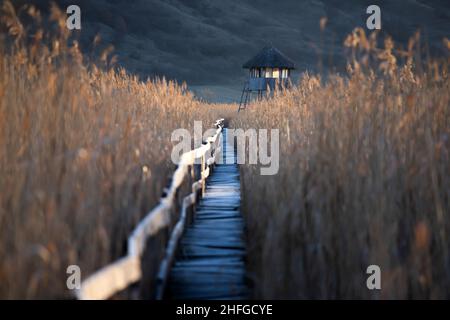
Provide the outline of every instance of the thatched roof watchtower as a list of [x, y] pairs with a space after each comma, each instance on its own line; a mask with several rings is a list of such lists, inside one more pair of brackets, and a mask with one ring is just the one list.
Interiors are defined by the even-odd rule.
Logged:
[[244, 64], [242, 68], [249, 69], [249, 78], [245, 83], [241, 98], [239, 109], [244, 109], [250, 101], [252, 93], [256, 93], [258, 98], [261, 99], [263, 94], [269, 89], [273, 91], [276, 88], [283, 88], [289, 86], [290, 80], [291, 70], [295, 69], [295, 63], [277, 49], [271, 46], [266, 46], [258, 54]]

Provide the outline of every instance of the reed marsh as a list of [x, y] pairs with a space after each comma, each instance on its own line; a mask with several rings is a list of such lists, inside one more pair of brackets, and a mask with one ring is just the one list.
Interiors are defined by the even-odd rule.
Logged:
[[[325, 82], [319, 75], [305, 75], [297, 86], [286, 92], [275, 92], [274, 98], [255, 103], [233, 120], [232, 126], [244, 128], [276, 128], [280, 130], [280, 171], [274, 176], [260, 176], [257, 166], [247, 165], [241, 168], [245, 214], [247, 219], [249, 255], [248, 263], [255, 288], [255, 297], [275, 299], [289, 298], [314, 299], [372, 299], [449, 298], [450, 286], [450, 81], [448, 77], [448, 59], [418, 61], [416, 36], [411, 39], [408, 51], [398, 51], [393, 41], [387, 38], [381, 48], [374, 36], [366, 36], [363, 30], [358, 29], [346, 39], [351, 58], [347, 75], [331, 74]], [[380, 266], [382, 273], [382, 290], [368, 290], [366, 286], [366, 268], [373, 264]]]
[[[17, 12], [7, 0], [3, 5], [1, 19], [3, 31], [0, 45], [0, 298], [71, 298], [71, 294], [66, 287], [66, 267], [75, 264], [80, 266], [84, 277], [125, 253], [127, 236], [140, 219], [156, 204], [175, 166], [170, 160], [172, 145], [170, 139], [172, 131], [177, 128], [192, 129], [195, 120], [202, 120], [205, 127], [212, 126], [216, 119], [227, 115], [228, 108], [223, 106], [210, 106], [195, 99], [185, 85], [162, 79], [141, 80], [122, 69], [108, 68], [114, 56], [109, 48], [95, 63], [87, 63], [76, 42], [70, 41], [63, 14], [56, 6], [52, 7], [50, 26], [39, 26], [42, 16], [31, 6]], [[22, 22], [25, 18], [33, 21], [33, 28], [28, 28]]]

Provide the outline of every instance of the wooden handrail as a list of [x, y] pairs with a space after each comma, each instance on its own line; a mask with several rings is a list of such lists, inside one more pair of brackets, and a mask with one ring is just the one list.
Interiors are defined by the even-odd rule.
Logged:
[[162, 229], [170, 225], [170, 212], [176, 205], [176, 193], [189, 175], [189, 167], [194, 165], [197, 160], [201, 160], [200, 169], [200, 179], [192, 184], [192, 192], [183, 198], [180, 216], [173, 230], [157, 275], [156, 298], [161, 299], [165, 288], [169, 271], [174, 258], [178, 241], [184, 229], [186, 219], [187, 209], [195, 203], [200, 190], [204, 192], [207, 178], [210, 172], [210, 167], [216, 163], [221, 150], [222, 134], [225, 119], [220, 119], [215, 122], [217, 129], [215, 135], [208, 138], [205, 144], [189, 152], [183, 154], [177, 168], [174, 172], [170, 186], [165, 196], [161, 198], [159, 204], [149, 212], [135, 228], [128, 239], [127, 255], [95, 272], [81, 283], [81, 288], [76, 291], [76, 298], [83, 300], [98, 300], [107, 299], [141, 279], [141, 258], [145, 249], [146, 240]]

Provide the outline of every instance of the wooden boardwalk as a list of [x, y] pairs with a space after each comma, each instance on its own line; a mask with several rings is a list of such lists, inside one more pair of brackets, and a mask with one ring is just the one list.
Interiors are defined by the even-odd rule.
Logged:
[[245, 245], [243, 237], [244, 222], [240, 210], [241, 197], [240, 192], [239, 170], [235, 160], [236, 154], [232, 142], [228, 143], [226, 138], [228, 129], [224, 129], [223, 136], [223, 148], [224, 164], [217, 164], [207, 181], [205, 194], [197, 206], [194, 222], [186, 229], [180, 243], [180, 251], [170, 273], [167, 297], [174, 299], [244, 299], [249, 297], [245, 277]]

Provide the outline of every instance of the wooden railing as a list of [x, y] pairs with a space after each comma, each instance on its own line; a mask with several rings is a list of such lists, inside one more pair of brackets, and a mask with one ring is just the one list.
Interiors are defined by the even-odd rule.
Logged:
[[174, 174], [166, 194], [155, 208], [150, 211], [146, 216], [136, 227], [128, 239], [127, 255], [95, 272], [81, 283], [81, 288], [75, 292], [78, 299], [96, 300], [107, 299], [141, 279], [142, 275], [141, 259], [144, 252], [147, 239], [171, 224], [171, 212], [177, 207], [177, 193], [185, 180], [191, 175], [191, 178], [195, 177], [194, 166], [200, 159], [200, 177], [191, 186], [191, 193], [182, 199], [181, 208], [178, 220], [173, 229], [166, 247], [163, 259], [160, 264], [156, 279], [155, 297], [160, 300], [163, 296], [169, 272], [175, 256], [177, 245], [186, 224], [187, 209], [196, 203], [199, 193], [204, 194], [206, 179], [210, 173], [210, 167], [216, 163], [221, 152], [222, 142], [222, 131], [224, 124], [224, 118], [215, 122], [217, 129], [215, 135], [211, 137], [200, 147], [182, 155], [181, 160]]

